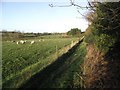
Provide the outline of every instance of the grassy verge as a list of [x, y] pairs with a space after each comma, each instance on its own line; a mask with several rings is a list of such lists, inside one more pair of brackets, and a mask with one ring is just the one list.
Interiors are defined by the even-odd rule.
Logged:
[[85, 45], [86, 47], [85, 43], [82, 43], [82, 44], [78, 46], [74, 53], [72, 53], [72, 55], [66, 59], [64, 64], [62, 65], [61, 66], [61, 67], [57, 69], [56, 67], [56, 69], [52, 75], [50, 77], [49, 75], [49, 80], [47, 81], [46, 82], [42, 87], [47, 88], [81, 88], [83, 87], [83, 83], [81, 79], [82, 70], [81, 69], [81, 64], [83, 63], [85, 55], [86, 55], [86, 52]]

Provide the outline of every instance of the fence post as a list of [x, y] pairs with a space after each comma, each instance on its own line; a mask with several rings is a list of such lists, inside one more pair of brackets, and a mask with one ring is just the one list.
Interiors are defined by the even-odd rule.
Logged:
[[56, 44], [56, 56], [58, 59], [58, 46]]

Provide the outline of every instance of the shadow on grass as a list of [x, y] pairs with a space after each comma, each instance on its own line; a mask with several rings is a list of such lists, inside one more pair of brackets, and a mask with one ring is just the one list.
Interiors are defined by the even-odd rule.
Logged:
[[56, 71], [59, 72], [58, 69], [59, 71], [59, 67], [60, 69], [62, 65], [63, 66], [65, 63], [67, 59], [68, 58], [72, 55], [82, 41], [81, 41], [78, 43], [66, 53], [64, 54], [60, 57], [59, 56], [57, 60], [54, 61], [56, 62], [53, 62], [53, 63], [49, 65], [41, 71], [30, 78], [25, 84], [21, 85], [21, 88], [20, 86], [19, 90], [23, 90], [27, 88], [46, 88], [44, 87], [46, 83], [46, 82], [50, 80], [50, 78], [54, 78], [55, 76], [56, 73], [57, 75]]

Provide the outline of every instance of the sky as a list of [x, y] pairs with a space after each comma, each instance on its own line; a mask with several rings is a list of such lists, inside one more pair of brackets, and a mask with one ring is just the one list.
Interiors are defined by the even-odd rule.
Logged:
[[[24, 32], [34, 32], [36, 33], [41, 32], [39, 33], [47, 32], [51, 32], [49, 33], [56, 32], [66, 32], [70, 30], [72, 28], [78, 28], [82, 30], [83, 31], [85, 31], [88, 26], [88, 22], [87, 22], [82, 15], [77, 12], [77, 7], [71, 6], [73, 7], [50, 7], [49, 4], [58, 5], [58, 6], [65, 5], [69, 5], [70, 3], [70, 1], [68, 0], [61, 0], [61, 2], [57, 0], [28, 0], [24, 1], [16, 0], [18, 1], [12, 0], [2, 0], [4, 1], [0, 2], [0, 12], [2, 12], [2, 16], [1, 14], [0, 16], [2, 20], [0, 28], [3, 29], [10, 31], [15, 31], [13, 30]], [[87, 5], [87, 1], [84, 0], [80, 2], [76, 2], [78, 1], [76, 0], [75, 4], [76, 3], [82, 6], [86, 6]], [[79, 9], [81, 13], [85, 14], [86, 12], [87, 14], [87, 10], [85, 10]]]

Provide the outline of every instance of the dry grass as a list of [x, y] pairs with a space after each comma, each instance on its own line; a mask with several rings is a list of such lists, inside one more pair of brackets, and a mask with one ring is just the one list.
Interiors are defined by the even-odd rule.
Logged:
[[[113, 80], [109, 77], [112, 77], [110, 76], [114, 74], [110, 74], [111, 70], [107, 70], [109, 69], [108, 67], [110, 64], [111, 63], [107, 61], [109, 60], [105, 60], [105, 55], [104, 55], [100, 52], [96, 50], [94, 45], [89, 45], [87, 48], [87, 53], [83, 66], [84, 83], [87, 88], [104, 88], [115, 87], [115, 84], [114, 86], [110, 86], [114, 84], [112, 82]], [[115, 78], [115, 75], [114, 76]]]
[[120, 44], [119, 42], [114, 45], [112, 50], [110, 50], [105, 54], [102, 53], [96, 49], [94, 45], [88, 45], [87, 48], [87, 53], [84, 61], [83, 68], [83, 73], [84, 83], [87, 88], [120, 88], [120, 81], [119, 83], [120, 79], [120, 51], [119, 53], [120, 49]]

